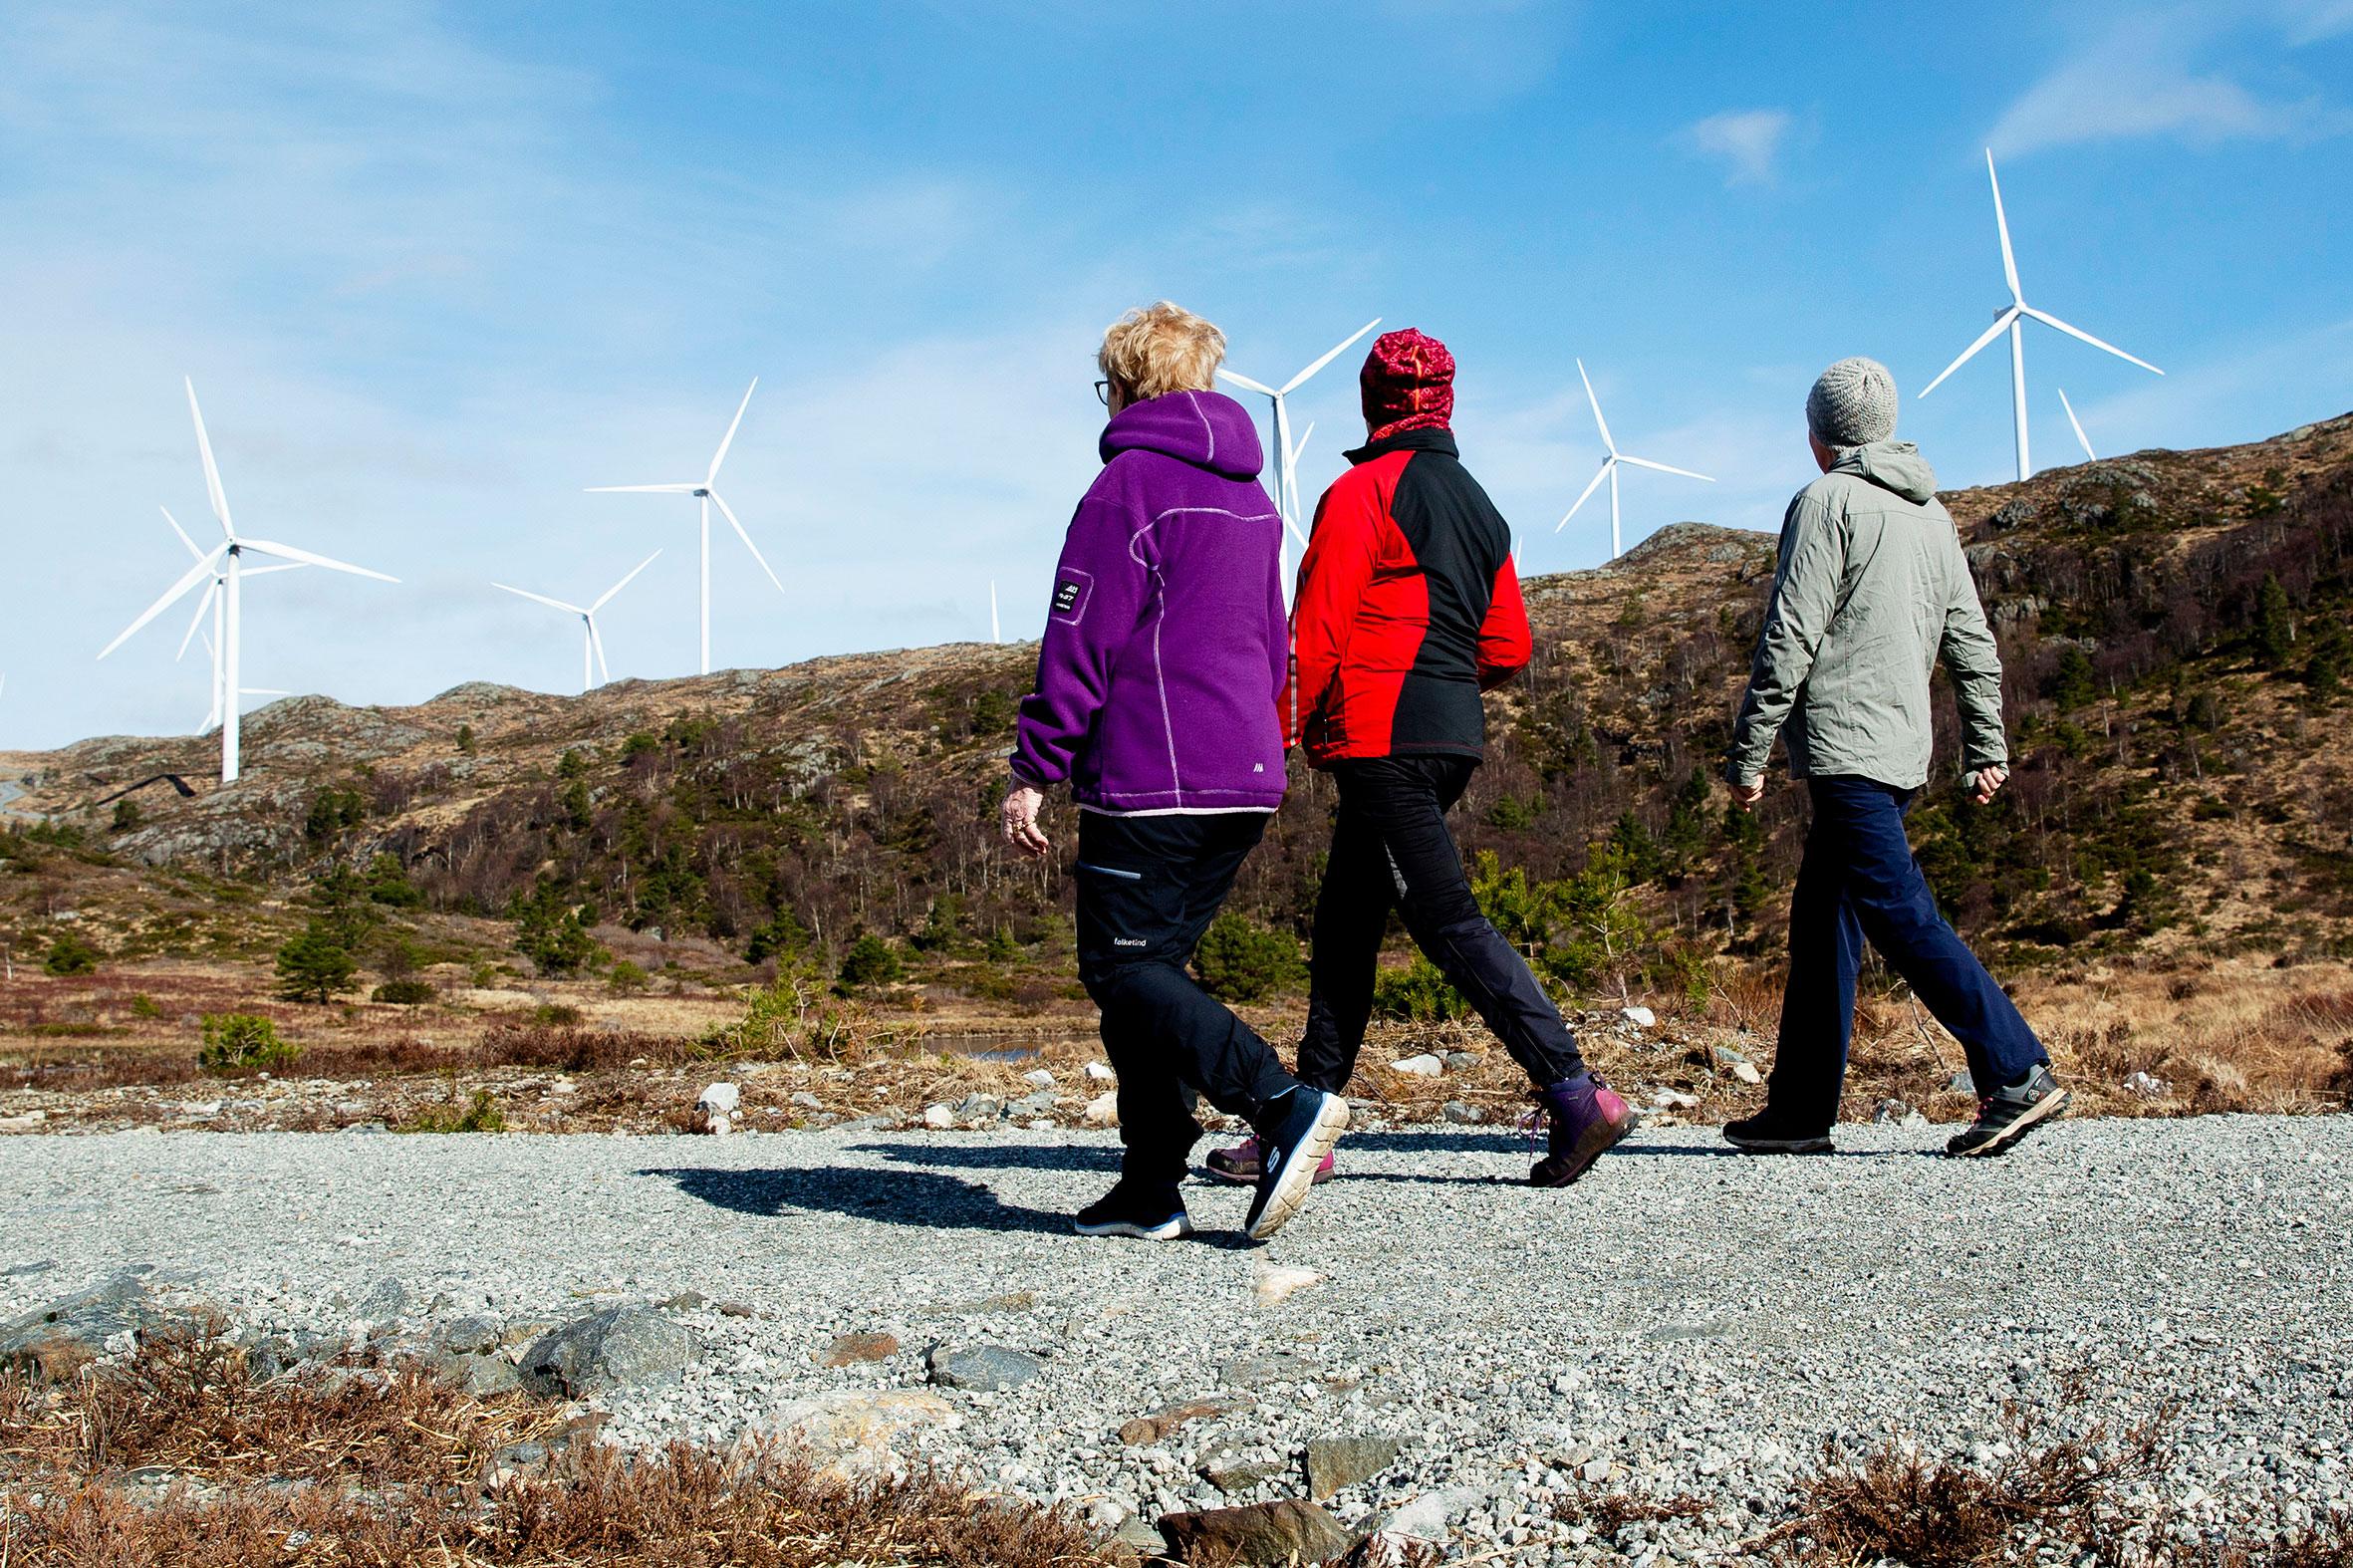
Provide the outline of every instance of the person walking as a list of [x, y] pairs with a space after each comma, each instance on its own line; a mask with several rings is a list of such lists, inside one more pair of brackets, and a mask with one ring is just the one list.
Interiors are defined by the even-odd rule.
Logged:
[[1294, 1079], [1260, 1037], [1186, 973], [1194, 949], [1285, 794], [1284, 739], [1276, 705], [1288, 658], [1279, 565], [1283, 521], [1257, 481], [1263, 455], [1249, 414], [1211, 387], [1225, 339], [1211, 323], [1164, 301], [1115, 322], [1100, 346], [1098, 393], [1110, 412], [1098, 445], [1104, 468], [1076, 507], [1054, 578], [1034, 691], [1022, 700], [1000, 825], [1008, 844], [1041, 859], [1054, 849], [1039, 820], [1045, 789], [1068, 782], [1078, 807], [1077, 925], [1079, 976], [1101, 1013], [1101, 1036], [1115, 1074], [1124, 1153], [1119, 1182], [1073, 1221], [1080, 1234], [1172, 1238], [1192, 1229], [1179, 1186], [1201, 1129], [1192, 1112], [1193, 1095], [1249, 1123], [1266, 1154], [1244, 1228], [1254, 1240], [1269, 1237], [1297, 1212], [1349, 1117], [1345, 1100]]
[[1952, 518], [1936, 497], [1935, 475], [1914, 444], [1893, 440], [1899, 399], [1891, 374], [1874, 360], [1850, 357], [1831, 366], [1815, 383], [1805, 403], [1810, 448], [1821, 475], [1798, 493], [1784, 516], [1775, 579], [1724, 770], [1736, 805], [1755, 808], [1776, 735], [1786, 733], [1791, 777], [1806, 780], [1813, 812], [1791, 905], [1789, 971], [1765, 1109], [1724, 1129], [1727, 1141], [1750, 1154], [1829, 1152], [1851, 1043], [1858, 971], [1867, 940], [1961, 1046], [1980, 1099], [1975, 1123], [1947, 1144], [1952, 1156], [1998, 1156], [2069, 1105], [2043, 1047], [2011, 1001], [1941, 915], [1906, 836], [1905, 817], [1931, 774], [1931, 677], [1941, 654], [1954, 682], [1962, 722], [1963, 788], [1977, 806], [1989, 804], [2008, 778], [1999, 657]]
[[[1315, 767], [1333, 776], [1339, 798], [1328, 864], [1315, 912], [1308, 1016], [1297, 1064], [1302, 1081], [1337, 1097], [1350, 1079], [1369, 1021], [1380, 948], [1394, 908], [1422, 950], [1465, 997], [1529, 1076], [1549, 1128], [1547, 1153], [1530, 1172], [1535, 1185], [1568, 1185], [1633, 1128], [1634, 1113], [1584, 1065], [1570, 1029], [1525, 962], [1479, 911], [1445, 821], [1484, 756], [1483, 692], [1510, 679], [1528, 664], [1532, 646], [1505, 522], [1461, 461], [1450, 426], [1455, 361], [1440, 341], [1412, 328], [1379, 337], [1359, 374], [1368, 443], [1346, 454], [1352, 466], [1322, 497], [1299, 575], [1292, 625], [1296, 666], [1284, 716]], [[1258, 1139], [1211, 1155], [1210, 1172], [1231, 1180], [1256, 1179], [1268, 1152]]]

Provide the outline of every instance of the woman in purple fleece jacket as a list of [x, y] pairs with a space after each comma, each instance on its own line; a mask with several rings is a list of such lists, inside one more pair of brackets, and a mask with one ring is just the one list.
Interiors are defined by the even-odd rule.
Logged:
[[1249, 415], [1210, 388], [1225, 342], [1212, 324], [1165, 302], [1124, 317], [1105, 333], [1098, 390], [1112, 415], [1099, 442], [1104, 468], [1075, 511], [1055, 576], [1035, 692], [1024, 698], [1001, 823], [1008, 843], [1037, 858], [1053, 850], [1037, 822], [1044, 789], [1067, 782], [1080, 811], [1077, 915], [1080, 977], [1101, 1011], [1101, 1033], [1114, 1070], [1125, 1153], [1120, 1182], [1074, 1220], [1080, 1233], [1170, 1238], [1192, 1228], [1178, 1186], [1201, 1129], [1190, 1112], [1193, 1095], [1250, 1122], [1269, 1151], [1245, 1226], [1255, 1240], [1271, 1235], [1305, 1202], [1317, 1168], [1348, 1121], [1345, 1101], [1294, 1080], [1261, 1037], [1198, 987], [1185, 966], [1285, 790], [1283, 730], [1276, 713], [1290, 650], [1280, 580], [1281, 518], [1257, 481], [1263, 455]]

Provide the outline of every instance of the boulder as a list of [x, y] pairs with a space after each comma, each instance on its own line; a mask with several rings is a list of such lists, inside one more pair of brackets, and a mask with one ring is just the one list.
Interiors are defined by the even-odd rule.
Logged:
[[1369, 1435], [1309, 1439], [1305, 1449], [1304, 1470], [1310, 1497], [1321, 1499], [1371, 1478], [1390, 1466], [1402, 1448], [1402, 1440], [1396, 1437]]
[[1119, 1118], [1117, 1091], [1109, 1091], [1089, 1102], [1083, 1113], [1083, 1119], [1088, 1125], [1100, 1127], [1117, 1127]]
[[951, 1129], [955, 1124], [955, 1113], [951, 1108], [943, 1104], [934, 1104], [925, 1108], [921, 1115], [921, 1121], [925, 1127], [937, 1130]]
[[1390, 1065], [1392, 1070], [1404, 1075], [1420, 1077], [1438, 1077], [1442, 1075], [1445, 1069], [1443, 1059], [1435, 1053], [1424, 1053], [1393, 1061]]
[[574, 1399], [607, 1389], [638, 1386], [673, 1375], [697, 1358], [700, 1344], [688, 1330], [647, 1307], [607, 1308], [552, 1331], [535, 1342], [521, 1360], [522, 1383], [536, 1394]]
[[1228, 1362], [1220, 1371], [1221, 1381], [1231, 1388], [1256, 1389], [1285, 1383], [1298, 1384], [1314, 1380], [1318, 1374], [1314, 1363], [1289, 1352], [1273, 1352]]
[[861, 1332], [837, 1336], [818, 1356], [820, 1363], [827, 1368], [840, 1369], [856, 1364], [882, 1361], [898, 1353], [901, 1347], [895, 1336], [884, 1332]]
[[1647, 1030], [1656, 1026], [1657, 1017], [1654, 1011], [1646, 1006], [1635, 1005], [1622, 1008], [1619, 1017], [1627, 1025], [1637, 1030]]
[[1116, 1072], [1107, 1063], [1099, 1061], [1089, 1061], [1083, 1069], [1084, 1076], [1089, 1082], [1109, 1083], [1116, 1080]]
[[952, 1350], [936, 1346], [926, 1358], [930, 1381], [943, 1387], [976, 1392], [998, 1392], [1020, 1386], [1038, 1375], [1044, 1364], [1033, 1355], [1003, 1347], [982, 1345]]
[[740, 1087], [733, 1082], [721, 1081], [709, 1084], [700, 1093], [694, 1106], [694, 1123], [699, 1130], [714, 1136], [730, 1135], [740, 1107]]
[[952, 1404], [928, 1390], [843, 1390], [794, 1400], [778, 1408], [763, 1425], [770, 1432], [802, 1444], [837, 1473], [858, 1474], [899, 1467], [915, 1451], [921, 1432], [953, 1429], [961, 1422]]
[[1172, 1556], [1180, 1562], [1204, 1561], [1281, 1568], [1294, 1564], [1322, 1563], [1345, 1552], [1352, 1543], [1348, 1530], [1316, 1503], [1297, 1499], [1282, 1500], [1231, 1508], [1164, 1514], [1159, 1526]]
[[195, 1328], [197, 1315], [165, 1301], [156, 1271], [142, 1264], [119, 1272], [100, 1285], [0, 1325], [0, 1371], [20, 1372], [38, 1383], [68, 1382], [84, 1367], [113, 1350], [127, 1349], [129, 1338], [165, 1327]]
[[1150, 1446], [1158, 1443], [1191, 1421], [1238, 1414], [1249, 1409], [1253, 1403], [1249, 1398], [1236, 1396], [1211, 1396], [1173, 1404], [1147, 1416], [1132, 1419], [1119, 1429], [1122, 1443], [1132, 1446]]
[[1457, 1125], [1479, 1125], [1485, 1121], [1485, 1113], [1479, 1108], [1460, 1101], [1449, 1101], [1441, 1108], [1441, 1115], [1446, 1122]]

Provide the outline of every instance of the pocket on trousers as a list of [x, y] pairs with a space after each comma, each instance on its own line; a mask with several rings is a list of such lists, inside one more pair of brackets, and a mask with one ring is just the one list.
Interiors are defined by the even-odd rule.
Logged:
[[1077, 911], [1082, 961], [1096, 964], [1117, 963], [1155, 956], [1172, 938], [1177, 917], [1177, 888], [1161, 868], [1121, 866], [1106, 858], [1079, 861]]

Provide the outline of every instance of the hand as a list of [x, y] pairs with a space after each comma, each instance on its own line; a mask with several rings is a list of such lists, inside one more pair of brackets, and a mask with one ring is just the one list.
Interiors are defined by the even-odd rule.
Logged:
[[1993, 765], [1978, 770], [1965, 780], [1970, 792], [1973, 803], [1982, 806], [1988, 804], [2005, 783], [2008, 776], [2007, 767], [2000, 765]]
[[1760, 777], [1743, 782], [1730, 783], [1728, 787], [1734, 805], [1743, 811], [1753, 812], [1764, 796], [1764, 780]]
[[1024, 784], [1016, 784], [1008, 791], [1000, 810], [1000, 826], [1005, 843], [1033, 859], [1042, 859], [1051, 853], [1051, 842], [1038, 826], [1038, 817], [1044, 802], [1041, 791]]

